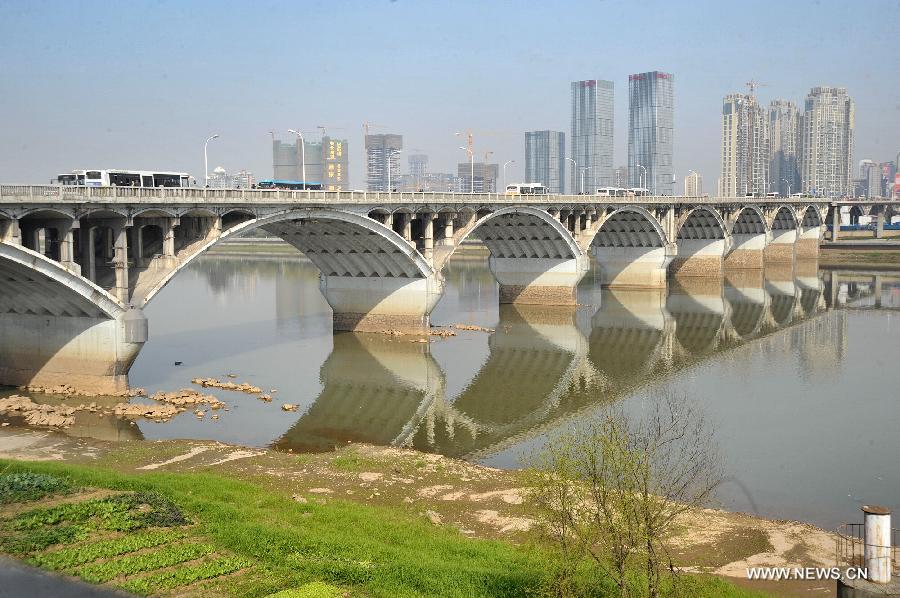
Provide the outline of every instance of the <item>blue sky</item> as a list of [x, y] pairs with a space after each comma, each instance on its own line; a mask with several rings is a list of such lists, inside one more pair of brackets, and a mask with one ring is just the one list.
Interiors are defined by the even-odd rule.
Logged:
[[44, 182], [57, 173], [77, 168], [107, 167], [185, 170], [202, 177], [204, 139], [214, 131], [222, 137], [210, 144], [210, 168], [249, 169], [262, 178], [271, 176], [270, 129], [287, 138], [287, 128], [300, 128], [316, 137], [318, 124], [351, 141], [351, 186], [364, 187], [362, 122], [379, 123], [371, 131], [402, 133], [406, 150], [419, 149], [431, 155], [431, 171], [452, 171], [464, 157], [454, 131], [475, 129], [475, 152], [494, 151], [493, 161], [517, 160], [509, 169], [510, 180], [523, 177], [524, 130], [569, 130], [571, 81], [593, 77], [616, 82], [616, 164], [626, 163], [627, 74], [659, 69], [675, 74], [675, 170], [679, 181], [690, 168], [702, 173], [706, 191], [714, 191], [719, 165], [721, 99], [726, 93], [743, 91], [751, 77], [768, 84], [757, 91], [761, 101], [784, 97], [800, 103], [812, 85], [846, 86], [857, 106], [855, 159], [893, 160], [900, 148], [900, 42], [897, 31], [900, 0], [713, 2], [499, 2], [376, 0], [365, 2], [53, 2], [2, 0], [0, 4], [0, 182]]

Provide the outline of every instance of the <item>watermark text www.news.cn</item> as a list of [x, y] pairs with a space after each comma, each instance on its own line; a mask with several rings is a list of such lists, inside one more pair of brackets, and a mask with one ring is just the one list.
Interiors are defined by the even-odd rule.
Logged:
[[786, 580], [832, 580], [847, 579], [851, 580], [868, 578], [867, 568], [861, 567], [849, 567], [845, 568], [835, 567], [752, 567], [747, 569], [747, 579], [754, 580], [781, 581]]

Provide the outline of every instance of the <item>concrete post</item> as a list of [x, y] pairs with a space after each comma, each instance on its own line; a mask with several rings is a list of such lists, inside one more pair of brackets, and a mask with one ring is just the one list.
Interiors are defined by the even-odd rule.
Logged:
[[443, 245], [449, 246], [453, 246], [454, 224], [454, 219], [456, 215], [452, 213], [448, 214], [445, 214], [444, 229], [444, 234]]
[[114, 249], [115, 245], [114, 236], [115, 238], [115, 230], [111, 227], [105, 226], [103, 227], [104, 247], [103, 259], [107, 261], [113, 260], [115, 253]]
[[164, 257], [171, 258], [175, 258], [175, 234], [174, 227], [178, 224], [177, 219], [165, 218], [163, 225], [163, 240], [162, 253]]
[[81, 229], [82, 274], [92, 282], [96, 282], [95, 234], [96, 228], [91, 225]]
[[561, 209], [559, 212], [559, 220], [563, 227], [570, 231], [570, 228], [568, 222], [570, 211]]
[[57, 230], [60, 247], [60, 263], [68, 270], [78, 275], [81, 275], [81, 269], [76, 260], [74, 242], [74, 229], [79, 228], [79, 220], [71, 221], [58, 221]]
[[394, 218], [394, 213], [390, 213], [385, 216], [385, 220], [384, 222], [385, 226], [393, 230]]
[[839, 238], [840, 224], [841, 221], [840, 216], [840, 206], [834, 206], [832, 216], [832, 233], [831, 238], [832, 242], [836, 242]]
[[876, 221], [876, 225], [875, 238], [880, 239], [884, 237], [884, 230], [885, 218], [884, 211], [882, 211], [877, 214]]
[[135, 225], [131, 227], [131, 240], [130, 244], [135, 267], [145, 267], [143, 252], [143, 248], [142, 235], [143, 227], [139, 225]]
[[862, 507], [864, 514], [864, 560], [868, 575], [868, 581], [885, 584], [891, 581], [891, 511], [884, 507], [867, 505]]
[[403, 220], [403, 238], [411, 245], [415, 248], [415, 242], [412, 238], [411, 227], [412, 218], [412, 214], [405, 213], [407, 214], [402, 214]]
[[128, 248], [128, 227], [121, 225], [113, 228], [114, 246], [114, 251], [113, 264], [115, 271], [115, 280], [114, 295], [123, 303], [127, 303], [129, 298]]
[[20, 227], [17, 218], [0, 222], [0, 242], [18, 245], [22, 245], [22, 236]]
[[423, 248], [424, 249], [423, 254], [426, 260], [431, 261], [433, 258], [433, 249], [434, 245], [433, 238], [435, 213], [426, 213], [421, 216], [423, 224], [423, 235], [424, 239]]

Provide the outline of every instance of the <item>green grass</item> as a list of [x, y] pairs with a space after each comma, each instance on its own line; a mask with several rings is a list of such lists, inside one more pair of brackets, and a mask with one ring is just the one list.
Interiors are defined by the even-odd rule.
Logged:
[[385, 465], [378, 460], [351, 453], [352, 454], [340, 455], [334, 458], [330, 464], [337, 469], [352, 472], [361, 472], [361, 471], [381, 468]]
[[[48, 462], [41, 463], [0, 461], [12, 471], [29, 471], [64, 476], [81, 486], [136, 492], [154, 492], [162, 499], [178, 505], [195, 524], [190, 530], [223, 557], [125, 580], [123, 588], [140, 594], [155, 593], [202, 581], [212, 593], [245, 596], [261, 596], [318, 583], [348, 591], [353, 595], [380, 596], [531, 596], [546, 588], [551, 564], [549, 554], [541, 549], [521, 547], [505, 542], [469, 539], [449, 527], [435, 525], [402, 509], [356, 504], [337, 499], [301, 504], [291, 499], [289, 493], [270, 490], [260, 485], [209, 473], [177, 473], [157, 472], [127, 474], [105, 469]], [[706, 577], [690, 577], [691, 591], [682, 595], [715, 596], [748, 596], [755, 595], [719, 580]], [[126, 568], [118, 565], [118, 575], [154, 564], [133, 557], [160, 554], [158, 550], [110, 561], [115, 564], [130, 559]], [[604, 595], [602, 580], [591, 580], [589, 595]], [[220, 579], [214, 578], [243, 569], [238, 575]], [[95, 579], [108, 579], [113, 570], [106, 571]], [[163, 562], [157, 555], [156, 566]]]

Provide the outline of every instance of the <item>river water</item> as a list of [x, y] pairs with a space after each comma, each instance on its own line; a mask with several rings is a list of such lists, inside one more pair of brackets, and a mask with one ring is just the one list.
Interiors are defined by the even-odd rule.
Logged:
[[[728, 476], [716, 495], [720, 507], [772, 517], [798, 519], [833, 528], [843, 521], [860, 519], [859, 506], [869, 502], [900, 508], [900, 404], [897, 399], [900, 317], [900, 276], [818, 271], [814, 264], [687, 286], [673, 284], [665, 291], [611, 291], [601, 288], [594, 268], [578, 288], [578, 308], [498, 306], [498, 289], [482, 253], [456, 256], [446, 268], [446, 293], [432, 314], [433, 325], [469, 324], [496, 330], [492, 332], [457, 330], [457, 336], [420, 343], [401, 336], [332, 334], [330, 309], [319, 292], [316, 267], [300, 258], [205, 256], [179, 275], [146, 309], [152, 333], [131, 371], [130, 382], [151, 392], [187, 387], [193, 377], [234, 377], [274, 392], [271, 404], [237, 392], [211, 391], [230, 405], [217, 421], [187, 412], [166, 423], [130, 423], [109, 417], [67, 432], [106, 438], [195, 438], [297, 451], [326, 451], [349, 441], [404, 446], [514, 469], [549, 437], [596, 415], [611, 404], [639, 410], [648, 396], [665, 391], [691, 400], [711, 424]], [[280, 409], [285, 402], [300, 406], [295, 413]]]

